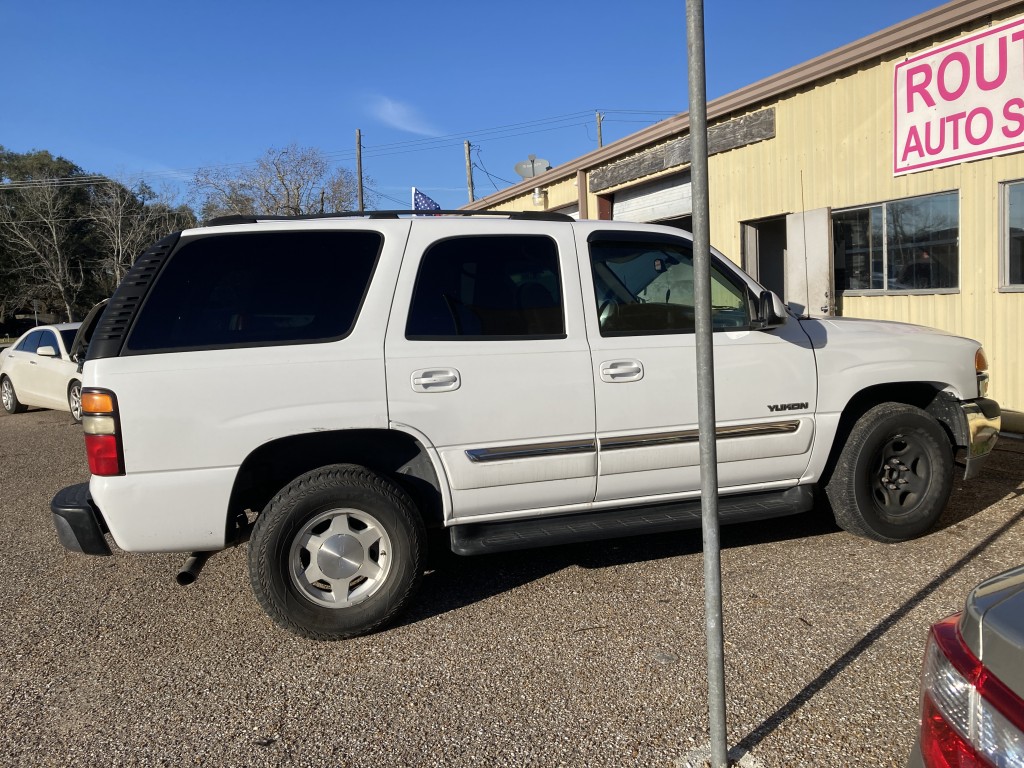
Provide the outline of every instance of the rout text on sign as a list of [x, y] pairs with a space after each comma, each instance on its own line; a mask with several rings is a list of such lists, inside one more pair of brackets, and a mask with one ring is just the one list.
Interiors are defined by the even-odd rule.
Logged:
[[894, 174], [901, 174], [1024, 149], [1024, 16], [959, 41], [939, 46], [896, 64], [894, 82]]

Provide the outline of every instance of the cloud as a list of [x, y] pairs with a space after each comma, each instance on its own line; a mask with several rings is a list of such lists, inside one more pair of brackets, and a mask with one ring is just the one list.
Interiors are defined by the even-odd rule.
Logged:
[[422, 136], [438, 136], [443, 133], [430, 123], [412, 106], [381, 95], [371, 97], [370, 112], [374, 117], [387, 125], [400, 130]]

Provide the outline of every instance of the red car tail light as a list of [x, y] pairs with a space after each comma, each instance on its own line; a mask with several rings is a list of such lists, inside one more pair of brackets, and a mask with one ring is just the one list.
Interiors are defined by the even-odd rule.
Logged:
[[931, 768], [996, 768], [1024, 765], [1024, 701], [990, 673], [965, 644], [958, 628], [959, 614], [932, 626], [925, 655], [922, 682], [921, 749], [925, 765]]
[[121, 443], [120, 428], [116, 398], [111, 391], [96, 389], [89, 389], [82, 392], [82, 421], [90, 472], [99, 476], [125, 475], [124, 465], [123, 447]]

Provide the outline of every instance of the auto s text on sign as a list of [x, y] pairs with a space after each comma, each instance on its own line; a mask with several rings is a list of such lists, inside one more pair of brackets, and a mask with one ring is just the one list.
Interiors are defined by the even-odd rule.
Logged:
[[957, 41], [941, 45], [898, 63], [894, 72], [894, 175], [943, 166], [978, 158], [1024, 150], [1024, 16]]

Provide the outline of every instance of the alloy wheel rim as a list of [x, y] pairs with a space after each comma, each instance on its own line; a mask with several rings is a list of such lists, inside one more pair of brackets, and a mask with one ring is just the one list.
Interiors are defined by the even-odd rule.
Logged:
[[69, 399], [70, 401], [70, 407], [72, 415], [77, 419], [81, 419], [82, 412], [81, 395], [81, 386], [72, 386]]
[[343, 508], [325, 511], [307, 521], [294, 538], [289, 552], [288, 567], [291, 584], [305, 597], [317, 605], [333, 609], [347, 608], [362, 602], [377, 592], [387, 580], [392, 563], [390, 538], [378, 519], [360, 510]]

